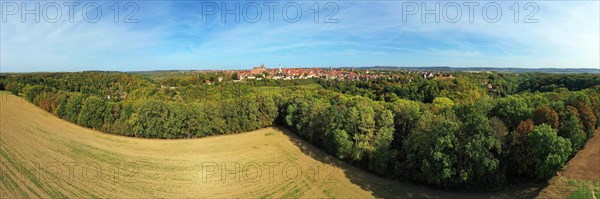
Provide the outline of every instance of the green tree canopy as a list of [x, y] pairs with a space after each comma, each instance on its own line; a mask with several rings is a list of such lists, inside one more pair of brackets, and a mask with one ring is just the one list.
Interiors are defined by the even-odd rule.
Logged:
[[85, 98], [82, 103], [81, 110], [79, 113], [77, 121], [80, 124], [84, 126], [96, 129], [100, 129], [104, 123], [104, 118], [106, 114], [106, 105], [104, 100], [98, 97], [94, 96], [90, 96]]
[[543, 124], [539, 126], [536, 126], [532, 132], [527, 136], [527, 142], [532, 149], [535, 166], [535, 172], [537, 177], [543, 179], [551, 177], [559, 170], [563, 167], [571, 153], [571, 142], [568, 140], [558, 136], [555, 129], [552, 129], [548, 124]]
[[437, 115], [427, 114], [422, 115], [413, 131], [408, 137], [405, 143], [405, 151], [407, 158], [405, 163], [412, 173], [412, 179], [438, 185], [445, 185], [458, 174], [453, 166], [457, 161], [456, 153], [458, 142], [456, 134], [459, 129], [459, 125], [450, 118]]
[[519, 123], [519, 122], [531, 117], [533, 110], [528, 104], [526, 100], [520, 97], [514, 96], [510, 96], [508, 97], [499, 99], [499, 100], [493, 111], [495, 115], [501, 118], [507, 125], [511, 129], [515, 128]]

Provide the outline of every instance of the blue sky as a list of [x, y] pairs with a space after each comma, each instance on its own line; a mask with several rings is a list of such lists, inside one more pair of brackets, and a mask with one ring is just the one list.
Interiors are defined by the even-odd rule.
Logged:
[[[330, 1], [303, 1], [296, 2], [302, 11], [298, 21], [291, 23], [296, 13], [295, 6], [288, 7], [286, 19], [283, 7], [290, 1], [255, 1], [255, 5], [247, 1], [238, 1], [240, 8], [236, 13], [241, 18], [237, 23], [234, 15], [226, 15], [224, 23], [222, 18], [223, 6], [233, 10], [236, 1], [221, 2], [215, 1], [162, 1], [136, 2], [125, 11], [126, 1], [119, 1], [118, 24], [114, 19], [114, 1], [81, 1], [73, 13], [73, 21], [69, 21], [69, 7], [60, 2], [51, 6], [48, 1], [40, 1], [40, 23], [35, 23], [35, 15], [27, 13], [24, 23], [20, 11], [25, 10], [21, 1], [2, 1], [0, 9], [2, 18], [0, 32], [0, 72], [58, 71], [109, 70], [127, 71], [184, 69], [246, 69], [263, 63], [268, 67], [320, 67], [392, 65], [397, 66], [521, 67], [534, 68], [598, 68], [600, 64], [599, 1], [541, 1], [530, 3], [520, 1], [498, 1], [501, 17], [496, 21], [491, 20], [498, 14], [494, 6], [485, 8], [489, 1], [478, 2], [473, 8], [473, 22], [469, 21], [469, 8], [461, 1], [428, 1], [423, 5], [432, 10], [438, 2], [440, 22], [435, 22], [435, 15], [425, 15], [425, 22], [422, 21], [422, 1]], [[85, 20], [84, 15], [94, 20], [96, 9], [83, 9], [89, 2], [98, 3], [102, 16], [94, 23]], [[253, 23], [243, 19], [258, 16], [253, 5], [261, 6], [261, 19]], [[138, 10], [132, 18], [138, 23], [122, 23], [135, 6]], [[338, 11], [329, 19], [335, 19], [338, 23], [324, 23], [326, 16], [332, 13], [334, 6]], [[529, 19], [536, 19], [538, 23], [524, 23], [524, 19], [537, 8], [537, 12]], [[264, 3], [274, 4], [273, 21], [269, 21], [269, 8]], [[29, 11], [35, 7], [35, 2], [27, 1], [25, 5]], [[319, 5], [319, 19], [315, 22], [315, 2]], [[518, 22], [513, 21], [517, 2], [519, 10]], [[460, 20], [452, 23], [458, 12], [455, 6], [460, 6]], [[419, 10], [412, 15], [406, 11], [416, 5]], [[60, 17], [53, 19], [57, 12], [56, 5], [62, 9]], [[217, 5], [216, 14], [210, 15], [209, 9]], [[18, 11], [13, 10], [16, 4]]]

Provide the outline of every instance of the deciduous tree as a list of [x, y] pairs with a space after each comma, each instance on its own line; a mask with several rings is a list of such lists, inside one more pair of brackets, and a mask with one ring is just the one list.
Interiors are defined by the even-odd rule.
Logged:
[[405, 163], [412, 178], [416, 180], [438, 185], [447, 185], [458, 173], [453, 166], [457, 163], [456, 148], [459, 143], [455, 133], [459, 130], [459, 125], [448, 118], [442, 116], [425, 114], [420, 117], [419, 121], [413, 131], [409, 136], [404, 144], [407, 158]]
[[561, 122], [560, 129], [558, 133], [560, 136], [569, 139], [572, 144], [572, 151], [578, 151], [582, 147], [585, 142], [587, 137], [586, 133], [582, 130], [583, 126], [579, 118], [579, 114], [576, 108], [571, 106], [567, 106], [565, 116]]
[[499, 100], [496, 106], [493, 110], [494, 114], [502, 119], [507, 125], [510, 129], [514, 129], [518, 125], [520, 121], [526, 120], [527, 118], [531, 118], [532, 108], [527, 104], [526, 100], [520, 97], [512, 96], [507, 97], [499, 99]]
[[527, 137], [527, 142], [532, 148], [535, 165], [535, 173], [537, 178], [546, 179], [554, 175], [556, 171], [562, 168], [571, 154], [571, 145], [570, 141], [556, 135], [556, 130], [545, 124], [536, 127]]
[[104, 100], [98, 97], [94, 96], [89, 96], [82, 101], [81, 111], [80, 111], [77, 119], [77, 123], [84, 126], [96, 129], [100, 129], [104, 122], [104, 118], [106, 115], [106, 105]]
[[558, 115], [554, 110], [547, 108], [549, 107], [542, 106], [537, 109], [534, 113], [534, 117], [533, 118], [535, 122], [536, 126], [544, 123], [550, 125], [553, 129], [558, 129], [559, 120]]

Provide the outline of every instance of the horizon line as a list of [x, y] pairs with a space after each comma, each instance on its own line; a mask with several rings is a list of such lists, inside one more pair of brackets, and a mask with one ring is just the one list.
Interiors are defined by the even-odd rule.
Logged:
[[[331, 68], [338, 69], [345, 68], [352, 68], [352, 67], [360, 69], [363, 68], [385, 68], [385, 67], [402, 69], [403, 68], [437, 68], [460, 69], [493, 69], [500, 70], [511, 69], [534, 70], [598, 70], [598, 73], [600, 73], [600, 66], [596, 68], [590, 67], [589, 68], [585, 67], [572, 68], [562, 67], [505, 67], [483, 66], [470, 67], [468, 66], [455, 66], [441, 65], [437, 66], [433, 65], [429, 66], [394, 66], [376, 65], [371, 66], [339, 66], [335, 67], [331, 66]], [[57, 72], [55, 73], [68, 72], [120, 72], [131, 73], [140, 72], [183, 71], [235, 71], [252, 70], [253, 65], [249, 67], [242, 69], [241, 68], [233, 69], [160, 69], [138, 70], [98, 70], [94, 69], [90, 70], [66, 71], [56, 70], [58, 71], [2, 71], [0, 67], [0, 74], [5, 73], [50, 73]], [[316, 66], [310, 67], [281, 67], [282, 68], [308, 68], [330, 68], [329, 66]], [[271, 69], [280, 68], [280, 67], [266, 67]]]

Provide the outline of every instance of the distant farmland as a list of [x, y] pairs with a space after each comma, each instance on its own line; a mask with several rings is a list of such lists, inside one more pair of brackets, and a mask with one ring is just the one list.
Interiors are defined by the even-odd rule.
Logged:
[[392, 197], [431, 197], [438, 198], [457, 197], [466, 198], [495, 197], [499, 198], [514, 197], [533, 197], [540, 190], [535, 186], [510, 187], [501, 192], [483, 193], [451, 193], [383, 179], [341, 162], [306, 144], [293, 134], [271, 128], [240, 134], [188, 140], [152, 140], [115, 136], [91, 130], [66, 122], [15, 96], [3, 92], [1, 102], [1, 126], [0, 135], [2, 171], [1, 198], [28, 197], [58, 197], [81, 198], [104, 197], [118, 198], [161, 197], [211, 197], [215, 198], [250, 197], [272, 198], [291, 197], [353, 198]]

